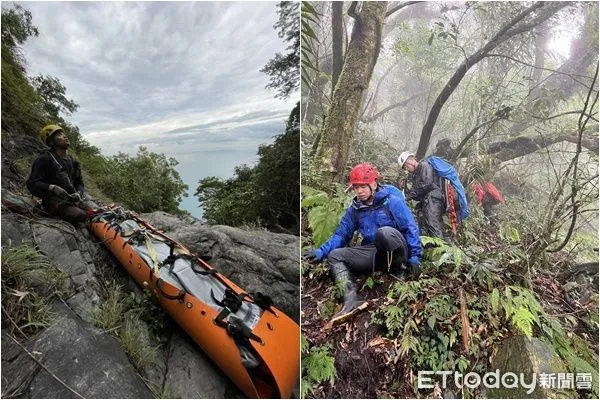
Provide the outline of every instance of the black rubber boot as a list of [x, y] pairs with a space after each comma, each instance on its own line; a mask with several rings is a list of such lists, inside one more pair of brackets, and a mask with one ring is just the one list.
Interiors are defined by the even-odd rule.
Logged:
[[356, 285], [353, 281], [351, 275], [346, 266], [342, 263], [331, 265], [331, 274], [333, 275], [336, 285], [343, 285], [344, 289], [344, 303], [342, 309], [334, 315], [330, 322], [333, 324], [341, 322], [360, 310], [366, 307], [367, 303], [363, 298], [358, 295]]
[[413, 280], [417, 280], [421, 274], [422, 270], [421, 266], [418, 264], [414, 264], [409, 266], [410, 275]]

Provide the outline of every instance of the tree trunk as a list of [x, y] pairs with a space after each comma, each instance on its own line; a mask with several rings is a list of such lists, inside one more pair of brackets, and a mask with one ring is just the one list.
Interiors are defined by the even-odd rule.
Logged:
[[332, 1], [332, 16], [331, 18], [332, 24], [332, 93], [333, 93], [343, 66], [343, 35], [344, 31], [343, 22], [343, 10], [344, 2], [338, 1]]
[[[521, 12], [505, 25], [481, 48], [469, 57], [464, 60], [447, 83], [435, 101], [428, 115], [422, 131], [416, 155], [418, 159], [423, 158], [426, 154], [435, 124], [443, 106], [450, 96], [458, 86], [468, 71], [473, 66], [486, 56], [489, 52], [505, 41], [515, 36], [531, 29], [545, 21], [558, 11], [571, 4], [566, 2], [562, 3], [550, 2], [537, 2]], [[518, 25], [526, 18], [537, 10], [541, 10], [538, 14], [528, 22]]]
[[363, 2], [359, 13], [355, 12], [357, 2], [353, 2], [347, 13], [355, 19], [350, 43], [345, 58], [344, 65], [334, 92], [331, 107], [325, 120], [315, 160], [315, 166], [322, 175], [325, 182], [341, 181], [343, 176], [351, 142], [361, 107], [363, 96], [369, 85], [375, 63], [378, 57], [381, 43], [381, 34], [384, 16], [387, 6], [387, 2]]
[[548, 34], [549, 27], [545, 24], [542, 24], [534, 29], [535, 39], [535, 68], [532, 73], [530, 84], [533, 85], [538, 85], [541, 79], [544, 65], [545, 65], [545, 57], [547, 50], [547, 48], [550, 38]]

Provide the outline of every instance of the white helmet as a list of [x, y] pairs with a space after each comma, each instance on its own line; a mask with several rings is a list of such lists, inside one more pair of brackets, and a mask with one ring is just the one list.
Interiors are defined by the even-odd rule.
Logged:
[[403, 151], [398, 158], [398, 162], [403, 169], [405, 163], [408, 159], [410, 157], [414, 157], [414, 154], [410, 152], [406, 151]]

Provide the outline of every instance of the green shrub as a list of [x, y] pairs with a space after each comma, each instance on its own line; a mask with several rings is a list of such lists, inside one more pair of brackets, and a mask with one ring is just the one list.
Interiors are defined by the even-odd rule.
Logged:
[[[333, 385], [337, 376], [334, 359], [330, 354], [332, 348], [330, 344], [326, 344], [319, 346], [311, 347], [302, 359], [302, 365], [301, 395], [304, 399], [308, 394], [313, 392], [316, 386], [324, 382], [328, 382]], [[302, 347], [306, 349], [308, 344]]]
[[350, 203], [352, 197], [345, 192], [341, 185], [336, 187], [336, 193], [331, 197], [325, 192], [306, 186], [302, 186], [302, 197], [301, 206], [303, 210], [307, 211], [308, 224], [312, 232], [312, 240], [314, 247], [319, 246], [325, 242], [333, 233]]
[[[1, 277], [3, 316], [3, 321], [12, 332], [15, 328], [26, 334], [32, 334], [50, 325], [55, 316], [51, 309], [47, 298], [40, 295], [31, 289], [27, 277], [29, 271], [38, 270], [45, 271], [49, 274], [58, 269], [50, 263], [48, 258], [29, 245], [24, 244], [19, 246], [2, 248]], [[64, 281], [58, 279], [54, 282], [49, 282], [49, 290], [53, 289], [55, 284], [60, 287]]]
[[184, 184], [175, 168], [178, 163], [174, 158], [168, 158], [163, 154], [154, 153], [141, 146], [135, 157], [122, 153], [112, 157], [106, 157], [94, 154], [81, 157], [83, 167], [92, 178], [93, 183], [103, 193], [110, 198], [137, 212], [150, 212], [159, 210], [171, 213], [180, 213], [179, 204], [183, 196], [187, 196], [188, 186]]

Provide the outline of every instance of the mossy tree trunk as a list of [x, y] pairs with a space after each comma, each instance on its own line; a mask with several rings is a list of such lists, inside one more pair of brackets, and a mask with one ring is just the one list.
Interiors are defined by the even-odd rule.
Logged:
[[363, 100], [364, 94], [368, 88], [375, 64], [377, 60], [381, 43], [381, 35], [384, 16], [387, 8], [387, 2], [363, 2], [360, 11], [356, 11], [357, 2], [353, 2], [347, 13], [355, 19], [351, 39], [340, 76], [334, 91], [332, 103], [324, 123], [315, 159], [315, 166], [322, 175], [325, 182], [332, 182], [341, 181], [344, 174], [350, 146]]

